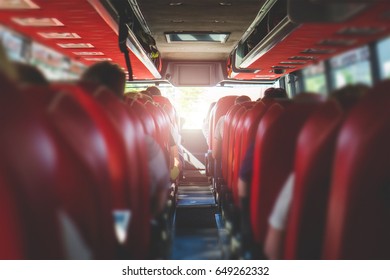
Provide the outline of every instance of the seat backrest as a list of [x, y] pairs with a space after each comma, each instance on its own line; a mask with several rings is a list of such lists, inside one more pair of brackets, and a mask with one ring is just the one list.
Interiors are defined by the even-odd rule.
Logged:
[[343, 112], [340, 106], [337, 102], [332, 100], [325, 103], [312, 114], [305, 123], [299, 135], [295, 153], [295, 157], [294, 170], [295, 178], [292, 201], [286, 231], [285, 249], [284, 256], [287, 259], [321, 259], [324, 225], [328, 199], [331, 170], [333, 160], [335, 144], [339, 129], [343, 119]]
[[145, 105], [140, 102], [136, 101], [131, 104], [132, 105], [127, 105], [130, 111], [134, 112], [138, 117], [142, 124], [144, 131], [144, 133], [149, 135], [155, 139], [156, 139], [156, 126], [154, 120], [152, 116], [147, 110], [145, 107]]
[[127, 188], [127, 183], [125, 149], [122, 137], [118, 132], [104, 109], [94, 97], [79, 86], [66, 84], [56, 84], [51, 87], [57, 91], [47, 108], [47, 114], [59, 138], [75, 159], [75, 165], [84, 172], [84, 177], [72, 183], [72, 188], [65, 189], [64, 192], [77, 193], [78, 183], [81, 179], [88, 180], [83, 189], [84, 197], [88, 195], [84, 192], [89, 191], [90, 199], [85, 201], [85, 206], [81, 200], [65, 200], [64, 203], [69, 203], [67, 210], [73, 214], [72, 218], [76, 220], [86, 236], [86, 240], [96, 253], [95, 258], [106, 258], [107, 254], [115, 255], [116, 238], [114, 231], [113, 209], [128, 208], [124, 194]]
[[209, 136], [209, 140], [210, 146], [209, 148], [211, 151], [214, 145], [214, 131], [219, 119], [224, 115], [227, 113], [231, 106], [233, 106], [236, 98], [238, 96], [224, 96], [218, 100], [211, 113], [210, 126]]
[[[17, 211], [21, 220], [15, 221], [20, 223], [23, 242], [22, 254], [18, 253], [13, 257], [31, 259], [64, 259], [64, 254], [60, 239], [61, 239], [57, 214], [59, 207], [59, 200], [52, 188], [61, 171], [60, 167], [61, 155], [50, 128], [41, 116], [40, 112], [31, 107], [12, 83], [1, 75], [0, 80], [2, 91], [0, 95], [0, 165], [7, 178], [3, 185], [8, 185], [10, 189], [3, 189], [5, 202], [10, 204], [10, 216]], [[8, 229], [2, 226], [2, 231]]]
[[229, 110], [226, 114], [225, 117], [224, 127], [222, 141], [222, 150], [221, 161], [222, 175], [225, 181], [226, 182], [227, 182], [228, 174], [229, 170], [228, 169], [229, 147], [230, 137], [230, 129], [232, 129], [232, 122], [233, 118], [236, 113], [242, 106], [241, 104], [234, 104]]
[[227, 155], [227, 185], [230, 190], [232, 189], [233, 175], [233, 166], [234, 152], [235, 142], [238, 141], [236, 137], [236, 131], [239, 124], [239, 122], [242, 116], [246, 111], [245, 107], [240, 104], [237, 105], [241, 105], [240, 106], [233, 116], [230, 122], [229, 135], [229, 139]]
[[309, 115], [316, 107], [317, 103], [294, 103], [283, 108], [280, 104], [276, 103], [271, 106], [260, 122], [257, 130], [255, 143], [253, 169], [253, 175], [250, 198], [250, 216], [254, 241], [261, 246], [263, 245], [268, 223], [268, 218], [273, 205], [278, 194], [283, 184], [292, 170], [294, 159], [295, 146], [298, 134], [303, 124]]
[[153, 95], [155, 96], [152, 96], [153, 101], [159, 104], [167, 114], [169, 117], [171, 124], [177, 126], [177, 120], [176, 111], [169, 99], [166, 97], [157, 95]]
[[148, 111], [152, 116], [155, 123], [156, 129], [156, 137], [155, 139], [157, 143], [159, 143], [164, 152], [168, 152], [169, 150], [170, 136], [171, 131], [170, 128], [170, 123], [163, 111], [156, 105], [150, 102], [145, 102], [145, 106]]
[[20, 213], [18, 210], [19, 205], [10, 185], [6, 182], [4, 177], [0, 174], [0, 224], [2, 229], [0, 232], [0, 260], [13, 260], [24, 259], [27, 257], [24, 250], [27, 244], [24, 244], [23, 234], [23, 228], [22, 223], [23, 219], [20, 215]]
[[[117, 205], [126, 209], [130, 207], [131, 213], [131, 221], [126, 243], [127, 250], [132, 253], [132, 257], [145, 259], [148, 254], [150, 238], [150, 224], [151, 216], [150, 195], [149, 191], [150, 187], [149, 177], [147, 149], [144, 131], [141, 122], [137, 116], [127, 108], [125, 104], [119, 100], [116, 96], [107, 90], [103, 89], [98, 89], [93, 94], [97, 100], [111, 119], [114, 126], [117, 130], [118, 134], [121, 134], [124, 140], [125, 146], [126, 166], [125, 164], [127, 178], [125, 186], [127, 188], [118, 191], [117, 193], [123, 201], [123, 205]], [[122, 210], [120, 207], [115, 210]]]
[[260, 120], [265, 113], [267, 109], [264, 103], [260, 101], [253, 104], [248, 109], [242, 116], [235, 133], [236, 138], [233, 156], [233, 169], [232, 171], [233, 175], [232, 186], [234, 203], [235, 203], [237, 207], [238, 200], [238, 188], [237, 184], [242, 162], [249, 147], [254, 141], [257, 128]]
[[390, 210], [389, 206], [390, 158], [389, 148], [390, 138], [390, 97], [389, 93], [390, 81], [387, 80], [377, 85], [351, 110], [338, 135], [335, 158], [333, 164], [333, 170], [326, 222], [325, 235], [322, 258], [327, 259], [390, 259]]

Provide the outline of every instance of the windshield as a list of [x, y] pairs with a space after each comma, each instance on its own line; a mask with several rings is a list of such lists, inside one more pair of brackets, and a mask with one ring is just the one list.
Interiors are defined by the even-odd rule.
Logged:
[[[185, 120], [182, 129], [201, 129], [203, 120], [207, 113], [210, 104], [215, 101], [224, 96], [231, 95], [247, 95], [254, 101], [262, 97], [265, 90], [270, 87], [279, 87], [279, 83], [278, 81], [274, 84], [261, 85], [257, 84], [244, 85], [244, 84], [230, 86], [206, 87], [176, 87], [164, 85], [159, 86], [162, 95], [170, 99], [171, 102], [175, 107], [180, 117]], [[152, 84], [145, 84], [141, 85], [127, 85], [126, 91], [140, 91], [145, 89]]]

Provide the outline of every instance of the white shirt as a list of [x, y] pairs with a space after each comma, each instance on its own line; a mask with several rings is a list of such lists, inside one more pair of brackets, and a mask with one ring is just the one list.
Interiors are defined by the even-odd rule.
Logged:
[[285, 230], [287, 222], [287, 217], [291, 206], [293, 191], [294, 181], [295, 177], [294, 173], [290, 173], [279, 194], [277, 198], [269, 218], [269, 224], [276, 229], [281, 230]]

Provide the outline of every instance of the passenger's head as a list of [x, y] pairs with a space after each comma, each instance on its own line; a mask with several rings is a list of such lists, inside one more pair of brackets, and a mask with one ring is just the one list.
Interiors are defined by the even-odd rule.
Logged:
[[286, 90], [282, 88], [274, 88], [272, 87], [265, 90], [264, 94], [263, 99], [267, 99], [282, 98], [288, 98], [288, 96]]
[[245, 95], [241, 95], [241, 96], [236, 97], [234, 104], [238, 104], [246, 102], [250, 102], [251, 100], [251, 98], [250, 97]]
[[123, 70], [117, 65], [107, 61], [99, 62], [89, 67], [84, 73], [81, 78], [82, 81], [89, 82], [96, 84], [103, 85], [109, 89], [116, 95], [121, 98], [123, 98], [124, 91], [126, 79], [126, 76]]
[[334, 91], [330, 94], [330, 98], [336, 99], [343, 108], [345, 110], [349, 110], [369, 89], [370, 88], [366, 85], [362, 84], [359, 84], [355, 85], [348, 85], [344, 87]]
[[154, 86], [151, 86], [146, 89], [146, 90], [149, 94], [153, 96], [154, 95], [161, 95], [161, 92], [158, 87]]
[[14, 62], [14, 65], [17, 71], [19, 82], [23, 85], [40, 85], [45, 86], [50, 85], [48, 81], [40, 70], [34, 66], [24, 63], [18, 62]]

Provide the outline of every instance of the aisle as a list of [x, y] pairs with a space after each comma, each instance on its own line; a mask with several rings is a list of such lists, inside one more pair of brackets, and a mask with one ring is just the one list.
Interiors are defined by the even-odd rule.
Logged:
[[217, 213], [217, 209], [210, 185], [205, 175], [187, 174], [186, 179], [180, 185], [178, 191], [178, 200], [175, 217], [174, 228], [174, 235], [171, 259], [195, 259], [199, 260], [204, 259], [221, 259], [222, 257], [219, 241], [218, 232], [215, 217]]

